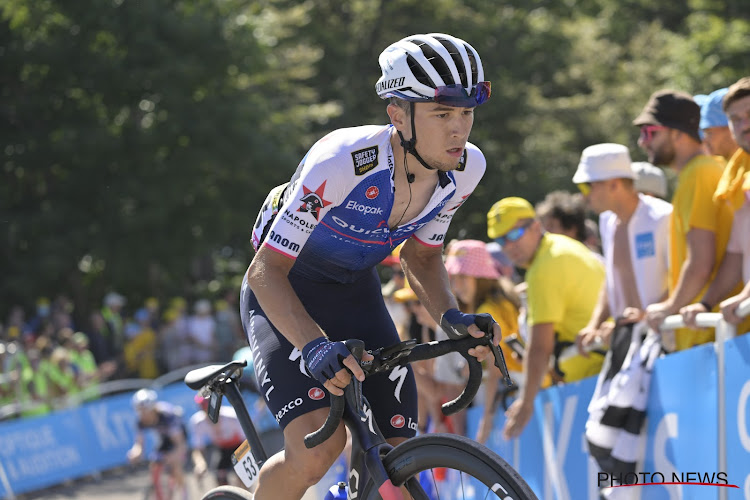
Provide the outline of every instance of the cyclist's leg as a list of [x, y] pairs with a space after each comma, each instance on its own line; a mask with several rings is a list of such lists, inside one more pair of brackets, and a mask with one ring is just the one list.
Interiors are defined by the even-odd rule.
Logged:
[[329, 409], [324, 408], [300, 416], [287, 425], [284, 431], [285, 441], [285, 449], [270, 458], [263, 466], [259, 476], [258, 487], [255, 492], [255, 500], [282, 499], [300, 499], [310, 486], [316, 485], [334, 463], [344, 448], [346, 436], [343, 424], [330, 439], [312, 449], [307, 449], [304, 444], [304, 436], [322, 426]]
[[[285, 449], [268, 459], [261, 469], [255, 494], [256, 500], [281, 499], [298, 499], [325, 474], [343, 449], [345, 438], [343, 425], [329, 441], [309, 451], [304, 445], [304, 436], [322, 426], [328, 412], [329, 396], [319, 383], [308, 375], [300, 352], [269, 322], [250, 289], [243, 284], [241, 299], [241, 318], [253, 353], [256, 376], [259, 382], [259, 392], [284, 432]], [[298, 284], [304, 304], [305, 296], [330, 293], [314, 283]]]
[[182, 498], [187, 496], [187, 488], [184, 470], [186, 462], [186, 453], [181, 449], [174, 449], [164, 454], [164, 462], [168, 471], [172, 488], [171, 495], [172, 498]]
[[149, 471], [150, 475], [155, 498], [157, 500], [165, 500], [164, 491], [161, 482], [161, 478], [162, 472], [164, 468], [164, 464], [159, 456], [159, 459], [153, 460], [149, 463]]

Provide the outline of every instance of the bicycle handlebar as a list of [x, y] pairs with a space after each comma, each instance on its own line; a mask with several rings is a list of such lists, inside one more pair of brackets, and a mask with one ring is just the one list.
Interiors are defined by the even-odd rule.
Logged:
[[[470, 349], [482, 345], [490, 347], [495, 357], [495, 364], [503, 373], [507, 385], [512, 385], [510, 379], [502, 352], [492, 340], [491, 332], [482, 337], [467, 336], [459, 339], [452, 339], [421, 344], [416, 344], [415, 340], [406, 341], [395, 345], [368, 352], [374, 356], [374, 360], [363, 362], [364, 344], [361, 340], [352, 339], [345, 342], [347, 347], [359, 362], [366, 376], [381, 372], [416, 361], [431, 359], [452, 352], [459, 352], [467, 361], [469, 368], [469, 377], [462, 393], [455, 399], [442, 405], [443, 414], [451, 415], [467, 407], [474, 397], [481, 383], [482, 375], [482, 367], [480, 362], [466, 351]], [[304, 440], [306, 448], [313, 448], [330, 438], [340, 423], [343, 416], [347, 397], [352, 409], [364, 417], [363, 408], [362, 383], [352, 376], [352, 381], [344, 390], [344, 396], [330, 395], [331, 406], [327, 419], [321, 428], [307, 435]]]

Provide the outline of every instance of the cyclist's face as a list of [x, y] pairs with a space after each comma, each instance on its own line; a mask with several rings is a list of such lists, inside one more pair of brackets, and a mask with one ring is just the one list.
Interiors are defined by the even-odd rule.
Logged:
[[[458, 167], [471, 131], [474, 119], [474, 108], [451, 107], [434, 103], [416, 103], [414, 107], [416, 135], [417, 139], [416, 150], [429, 165], [443, 171], [454, 170]], [[404, 121], [405, 128], [401, 131], [406, 139], [411, 138], [411, 123], [408, 117]]]

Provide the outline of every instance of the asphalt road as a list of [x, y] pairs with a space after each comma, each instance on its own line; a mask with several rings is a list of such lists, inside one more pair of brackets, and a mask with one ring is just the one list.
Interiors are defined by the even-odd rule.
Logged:
[[[88, 477], [32, 493], [15, 496], [17, 500], [34, 500], [38, 499], [51, 500], [140, 500], [145, 498], [150, 484], [150, 479], [147, 466], [142, 465], [138, 466], [126, 466], [104, 472], [98, 477]], [[215, 486], [215, 482], [209, 478], [202, 479], [200, 483], [194, 475], [189, 474], [187, 478], [190, 496], [188, 500], [200, 500], [203, 494]], [[319, 496], [311, 488], [303, 500], [318, 500]]]

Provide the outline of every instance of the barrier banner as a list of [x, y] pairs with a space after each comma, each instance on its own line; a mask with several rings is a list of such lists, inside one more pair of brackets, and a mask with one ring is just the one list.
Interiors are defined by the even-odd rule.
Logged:
[[[648, 474], [639, 479], [639, 483], [717, 483], [720, 479], [718, 467], [718, 425], [717, 360], [713, 344], [705, 344], [661, 358], [654, 366], [647, 409], [647, 445], [644, 465], [640, 471]], [[659, 484], [639, 487], [642, 498], [652, 500], [714, 500], [718, 498], [719, 487], [694, 484]]]
[[727, 456], [727, 472], [729, 483], [739, 486], [739, 489], [729, 488], [728, 500], [745, 500], [750, 499], [750, 333], [727, 341], [725, 345], [726, 416]]

